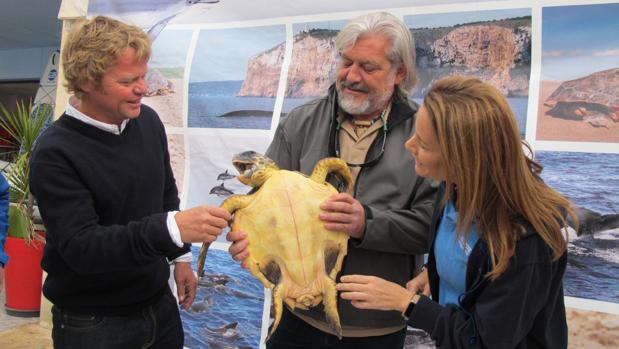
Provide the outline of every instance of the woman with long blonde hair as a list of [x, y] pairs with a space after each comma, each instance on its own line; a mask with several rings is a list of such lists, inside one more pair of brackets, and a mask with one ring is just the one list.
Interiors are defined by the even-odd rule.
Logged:
[[475, 78], [455, 76], [440, 79], [429, 90], [418, 113], [415, 134], [405, 144], [415, 159], [415, 173], [441, 183], [431, 227], [433, 238], [427, 265], [423, 272], [408, 283], [406, 288], [373, 276], [351, 275], [342, 277], [338, 288], [343, 299], [349, 299], [359, 309], [399, 310], [412, 326], [427, 331], [440, 348], [567, 348], [567, 330], [562, 281], [566, 265], [566, 213], [574, 216], [568, 200], [546, 185], [539, 177], [542, 167], [526, 156], [516, 120], [506, 100], [496, 88]]

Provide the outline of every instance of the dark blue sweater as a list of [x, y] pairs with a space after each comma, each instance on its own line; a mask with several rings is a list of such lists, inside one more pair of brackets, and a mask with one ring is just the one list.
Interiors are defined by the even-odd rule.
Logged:
[[120, 135], [109, 133], [64, 114], [40, 136], [30, 163], [30, 188], [37, 200], [47, 233], [42, 265], [48, 274], [43, 290], [46, 297], [61, 308], [104, 314], [129, 312], [156, 301], [168, 285], [169, 267], [166, 257], [172, 259], [188, 251], [188, 245], [181, 249], [173, 243], [166, 226], [166, 212], [179, 209], [179, 198], [170, 164], [165, 130], [156, 113], [144, 104], [140, 116], [130, 121]]

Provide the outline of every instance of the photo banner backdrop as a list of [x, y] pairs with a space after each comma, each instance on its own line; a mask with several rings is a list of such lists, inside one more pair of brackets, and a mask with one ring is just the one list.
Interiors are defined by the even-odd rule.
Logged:
[[[564, 281], [571, 347], [619, 348], [619, 122], [619, 3], [606, 1], [389, 1], [343, 0], [336, 4], [326, 1], [298, 1], [293, 4], [277, 0], [247, 2], [239, 0], [201, 1], [169, 0], [89, 0], [88, 18], [101, 13], [140, 26], [153, 38], [153, 52], [147, 77], [150, 90], [142, 102], [156, 109], [167, 128], [173, 168], [185, 208], [201, 204], [218, 205], [229, 195], [246, 193], [249, 188], [239, 183], [230, 161], [233, 154], [250, 149], [264, 153], [280, 120], [293, 108], [326, 94], [337, 70], [338, 58], [334, 43], [336, 35], [349, 19], [370, 11], [385, 10], [396, 14], [407, 24], [415, 40], [419, 83], [410, 98], [419, 104], [430, 85], [443, 76], [455, 74], [474, 75], [490, 83], [504, 93], [517, 118], [523, 138], [532, 145], [536, 158], [544, 167], [543, 180], [573, 201], [581, 222], [580, 230], [569, 229], [568, 266]], [[225, 237], [221, 236], [208, 253], [205, 276], [200, 279], [197, 298], [190, 311], [182, 311], [187, 348], [261, 348], [269, 323], [270, 295], [261, 284], [229, 257]], [[405, 348], [435, 348], [426, 333], [409, 328]]]

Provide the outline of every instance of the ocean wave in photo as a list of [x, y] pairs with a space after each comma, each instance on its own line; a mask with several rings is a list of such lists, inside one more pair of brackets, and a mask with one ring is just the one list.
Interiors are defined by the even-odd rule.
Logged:
[[[239, 264], [231, 259], [228, 252], [211, 248], [208, 252], [205, 265], [205, 275], [200, 278], [195, 300], [190, 310], [181, 310], [181, 315], [185, 336], [185, 347], [191, 349], [226, 348], [258, 348], [260, 339], [264, 293], [262, 285], [247, 271], [241, 268]], [[198, 247], [192, 247], [192, 252], [196, 260], [199, 252]], [[194, 260], [193, 268], [196, 269], [196, 261]]]

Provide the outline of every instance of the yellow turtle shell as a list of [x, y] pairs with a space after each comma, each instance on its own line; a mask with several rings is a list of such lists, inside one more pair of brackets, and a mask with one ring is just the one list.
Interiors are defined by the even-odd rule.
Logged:
[[319, 217], [321, 203], [338, 191], [324, 179], [332, 171], [350, 185], [351, 181], [350, 173], [345, 162], [337, 158], [327, 158], [318, 162], [310, 178], [300, 173], [280, 169], [269, 159], [251, 151], [235, 156], [234, 164], [242, 172], [238, 179], [259, 189], [252, 194], [231, 196], [221, 206], [234, 214], [232, 230], [245, 232], [249, 241], [249, 256], [246, 261], [250, 271], [266, 287], [272, 289], [274, 312], [274, 323], [271, 334], [275, 331], [281, 317], [283, 300], [292, 308], [299, 307], [305, 309], [323, 303], [327, 320], [334, 332], [341, 337], [341, 329], [337, 307], [337, 293], [335, 287], [335, 280], [347, 251], [348, 234], [327, 230]]

